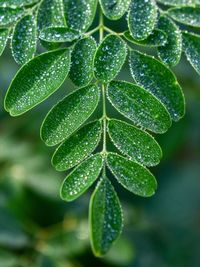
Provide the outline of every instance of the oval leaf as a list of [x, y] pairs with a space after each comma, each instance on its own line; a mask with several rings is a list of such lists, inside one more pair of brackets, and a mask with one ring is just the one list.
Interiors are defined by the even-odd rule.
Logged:
[[1, 56], [6, 46], [7, 41], [9, 37], [10, 30], [5, 28], [1, 28], [3, 29], [0, 29], [0, 56]]
[[178, 64], [180, 60], [182, 52], [182, 38], [181, 33], [179, 29], [173, 21], [172, 21], [168, 18], [164, 16], [161, 16], [159, 20], [158, 25], [159, 29], [163, 30], [167, 35], [168, 36], [167, 41], [167, 42], [164, 46], [158, 47], [158, 55], [161, 60], [167, 65], [171, 67], [172, 67]]
[[12, 8], [27, 6], [37, 3], [40, 0], [0, 0], [0, 6], [3, 7], [14, 7]]
[[5, 26], [15, 22], [20, 18], [21, 18], [24, 12], [24, 9], [20, 8], [14, 9], [16, 8], [4, 7], [0, 7], [0, 26]]
[[183, 6], [196, 4], [200, 4], [200, 0], [158, 0], [158, 2], [159, 2], [166, 5], [173, 6]]
[[141, 126], [156, 133], [162, 133], [166, 132], [171, 125], [171, 120], [169, 115], [167, 111], [163, 105], [151, 94], [144, 89], [140, 87], [130, 83], [121, 81], [112, 81], [109, 85], [107, 90], [108, 98], [115, 108], [122, 114], [131, 120], [137, 125]]
[[96, 50], [96, 44], [95, 40], [91, 37], [87, 37], [80, 40], [76, 43], [72, 52], [72, 56], [71, 60], [72, 62], [70, 71], [69, 75], [74, 84], [78, 86], [84, 86], [88, 85], [91, 81], [93, 77], [94, 58]]
[[107, 163], [109, 168], [118, 181], [124, 187], [131, 192], [137, 195], [144, 197], [148, 197], [152, 196], [155, 192], [157, 188], [157, 183], [155, 177], [151, 174], [149, 170], [135, 162], [113, 153], [109, 153], [107, 157]]
[[73, 170], [65, 179], [62, 184], [60, 194], [62, 199], [66, 201], [72, 201], [74, 200], [84, 193], [93, 183], [98, 177], [101, 171], [103, 164], [103, 159], [101, 155], [99, 154], [95, 154], [97, 155], [92, 156], [84, 161]]
[[157, 7], [154, 0], [135, 0], [131, 2], [128, 18], [128, 26], [131, 34], [134, 39], [139, 40], [143, 40], [145, 39], [152, 33], [156, 23], [157, 19]]
[[122, 211], [120, 203], [117, 195], [110, 181], [106, 178], [102, 178], [95, 189], [92, 195], [90, 202], [89, 216], [91, 233], [91, 242], [94, 254], [97, 256], [101, 256], [106, 254], [121, 233], [123, 225]]
[[142, 40], [137, 40], [132, 37], [129, 30], [124, 32], [124, 37], [130, 42], [138, 45], [145, 46], [153, 47], [162, 46], [166, 44], [167, 42], [167, 36], [162, 30], [156, 29], [146, 38], [148, 39]]
[[94, 151], [100, 140], [101, 135], [102, 131], [101, 126], [101, 122], [99, 121], [95, 121], [84, 126], [73, 135], [66, 140], [63, 144], [61, 144], [55, 152], [52, 159], [52, 163], [55, 168], [59, 171], [63, 171], [73, 167], [78, 164]]
[[184, 32], [182, 33], [183, 37], [183, 49], [186, 55], [186, 56], [190, 63], [200, 76], [200, 36], [192, 33]]
[[66, 27], [50, 27], [43, 29], [40, 33], [39, 39], [49, 42], [54, 42], [52, 43], [61, 42], [70, 42], [76, 39], [78, 39], [79, 35], [79, 33], [78, 32], [73, 30]]
[[41, 136], [42, 140], [47, 144], [45, 145], [51, 146], [55, 145], [61, 142], [67, 138], [83, 124], [87, 120], [97, 107], [99, 100], [99, 88], [95, 85], [90, 85], [79, 89], [67, 96], [50, 110], [45, 119], [41, 128]]
[[124, 42], [121, 38], [116, 35], [107, 35], [103, 40], [99, 47], [98, 48], [95, 56], [94, 65], [94, 72], [97, 79], [105, 83], [111, 81], [117, 75], [124, 63], [126, 58], [126, 46]]
[[191, 26], [194, 27], [200, 27], [200, 7], [178, 7], [176, 8], [172, 8], [167, 11], [168, 15], [169, 15], [175, 20], [185, 25]]
[[17, 116], [22, 114], [26, 112], [40, 103], [47, 98], [59, 88], [64, 81], [69, 71], [70, 61], [70, 53], [68, 49], [63, 49], [59, 50], [56, 50], [42, 54], [34, 58], [26, 64], [22, 66], [14, 78], [7, 92], [5, 99], [5, 109], [13, 116]]
[[18, 64], [24, 64], [31, 59], [32, 59], [36, 51], [37, 34], [35, 17], [32, 15], [28, 15], [24, 17], [19, 21], [18, 22], [15, 27], [11, 45], [13, 57]]
[[89, 28], [93, 21], [96, 11], [97, 4], [97, 0], [83, 0], [85, 1], [79, 0], [64, 0], [65, 14], [66, 21], [67, 25], [70, 29], [72, 29], [76, 30], [80, 32], [84, 32]]
[[100, 0], [100, 4], [104, 14], [108, 19], [113, 20], [117, 20], [121, 18], [124, 15], [128, 8], [130, 4], [131, 0]]
[[162, 156], [162, 152], [160, 147], [153, 137], [147, 133], [131, 125], [121, 121], [113, 119], [110, 119], [108, 126], [108, 132], [111, 139], [115, 145], [118, 149], [132, 160], [134, 160], [143, 165], [148, 166], [153, 166], [159, 163]]
[[131, 51], [130, 56], [130, 67], [133, 78], [135, 81], [153, 94], [165, 105], [171, 116], [174, 121], [177, 121], [184, 116], [185, 110], [185, 105], [184, 96], [182, 90], [175, 77], [171, 70], [159, 61], [152, 57], [141, 53], [137, 51]]

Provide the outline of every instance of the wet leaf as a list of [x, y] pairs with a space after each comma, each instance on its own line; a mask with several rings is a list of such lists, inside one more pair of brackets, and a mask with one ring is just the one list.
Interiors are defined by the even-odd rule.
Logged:
[[109, 85], [107, 91], [108, 98], [114, 107], [122, 114], [131, 120], [137, 125], [141, 126], [156, 133], [162, 133], [166, 132], [171, 125], [171, 120], [169, 114], [161, 102], [150, 93], [141, 87], [127, 82], [119, 81], [112, 81]]
[[79, 0], [62, 0], [64, 1], [65, 13], [66, 22], [68, 27], [72, 29], [76, 30], [80, 32], [84, 32], [89, 28], [93, 21], [96, 11], [97, 4], [97, 0], [83, 0], [85, 1]]
[[109, 153], [107, 157], [107, 163], [109, 168], [120, 184], [128, 190], [133, 193], [140, 196], [144, 197], [148, 197], [152, 196], [155, 192], [157, 188], [157, 183], [155, 177], [151, 174], [149, 170], [135, 162], [113, 153]]
[[3, 7], [11, 7], [15, 8], [17, 7], [28, 6], [36, 3], [40, 0], [0, 0], [0, 6]]
[[70, 64], [70, 53], [68, 49], [61, 49], [59, 50], [55, 50], [50, 52], [44, 53], [32, 59], [27, 64], [23, 65], [14, 78], [7, 92], [5, 99], [5, 109], [13, 116], [17, 116], [22, 114], [26, 112], [40, 103], [47, 98], [59, 88], [64, 81], [68, 73]]
[[162, 152], [160, 147], [153, 137], [147, 133], [129, 124], [119, 120], [111, 119], [108, 125], [108, 132], [111, 139], [120, 152], [124, 154], [130, 158], [128, 159], [134, 160], [143, 165], [148, 166], [153, 166], [159, 163], [162, 156]]
[[94, 150], [97, 146], [100, 140], [102, 131], [101, 126], [101, 122], [99, 121], [95, 121], [93, 122], [88, 124], [84, 126], [80, 129], [73, 135], [67, 139], [64, 143], [61, 144], [55, 152], [52, 159], [52, 163], [56, 170], [61, 171], [66, 170], [78, 164], [94, 151]]
[[108, 252], [112, 245], [120, 235], [122, 230], [123, 224], [122, 211], [120, 203], [117, 195], [110, 181], [105, 177], [101, 179], [92, 195], [90, 202], [90, 208], [89, 213], [91, 233], [91, 242], [94, 254], [97, 256], [102, 256]]
[[70, 71], [69, 75], [74, 84], [78, 86], [84, 86], [88, 85], [91, 81], [93, 77], [94, 58], [96, 50], [96, 44], [95, 40], [91, 37], [87, 37], [80, 40], [76, 43], [72, 52], [72, 56], [71, 60], [72, 62]]
[[200, 36], [192, 33], [187, 32], [183, 32], [182, 34], [183, 38], [183, 49], [185, 53], [187, 58], [192, 66], [197, 72], [200, 76]]
[[45, 145], [51, 146], [55, 145], [61, 142], [68, 137], [74, 132], [87, 120], [97, 107], [99, 100], [99, 88], [95, 85], [90, 85], [85, 87], [81, 88], [70, 94], [61, 101], [50, 110], [45, 119], [41, 128], [41, 136], [42, 140], [47, 144]]
[[104, 14], [108, 19], [113, 20], [117, 20], [121, 18], [125, 13], [127, 11], [130, 4], [131, 0], [100, 0], [100, 4]]
[[159, 61], [152, 57], [141, 53], [137, 51], [131, 51], [130, 56], [130, 67], [133, 78], [139, 85], [144, 86], [145, 89], [150, 92], [154, 95], [165, 105], [171, 116], [174, 121], [177, 121], [184, 116], [185, 110], [185, 102], [181, 87], [180, 86], [171, 70]]
[[115, 77], [121, 69], [125, 61], [126, 57], [126, 46], [124, 42], [121, 38], [116, 35], [107, 35], [103, 40], [102, 42], [98, 48], [95, 56], [94, 65], [94, 73], [97, 79], [103, 82], [108, 82], [115, 78]]
[[66, 201], [72, 201], [76, 199], [86, 191], [93, 183], [98, 177], [101, 171], [103, 164], [103, 159], [101, 155], [99, 154], [94, 154], [96, 155], [92, 156], [84, 161], [73, 170], [65, 179], [62, 184], [60, 194], [62, 199]]
[[158, 2], [159, 2], [166, 5], [175, 6], [183, 6], [195, 4], [200, 4], [200, 0], [158, 0]]
[[32, 59], [36, 51], [37, 35], [36, 24], [35, 17], [32, 15], [28, 15], [24, 17], [16, 24], [13, 35], [12, 40], [11, 49], [12, 47], [12, 54], [15, 60], [18, 64], [24, 64], [31, 59]]
[[172, 67], [178, 64], [180, 60], [182, 52], [182, 38], [181, 33], [179, 29], [173, 21], [168, 18], [164, 16], [161, 16], [159, 20], [158, 25], [159, 29], [163, 30], [167, 35], [168, 36], [167, 41], [165, 45], [158, 48], [158, 55], [161, 60], [167, 65], [171, 67]]
[[79, 33], [78, 32], [73, 30], [66, 27], [47, 27], [49, 28], [44, 28], [40, 33], [40, 34], [39, 38], [44, 41], [56, 43], [57, 42], [70, 42], [76, 39], [78, 39], [79, 35]]
[[129, 30], [124, 32], [124, 36], [128, 41], [138, 45], [145, 46], [153, 47], [162, 46], [166, 44], [167, 42], [167, 36], [163, 31], [158, 29], [154, 29], [154, 31], [146, 38], [148, 39], [142, 40], [137, 40], [132, 37]]
[[16, 8], [16, 9], [8, 7], [0, 7], [0, 26], [4, 26], [14, 23], [20, 18], [21, 18], [24, 12], [24, 9], [20, 8]]
[[1, 56], [6, 46], [7, 42], [7, 41], [9, 37], [10, 30], [5, 28], [1, 28], [3, 29], [0, 29], [0, 56]]
[[143, 40], [147, 38], [153, 31], [155, 27], [157, 19], [157, 8], [156, 4], [154, 0], [135, 0], [131, 2], [128, 18], [128, 26], [131, 34], [134, 39], [139, 40]]
[[172, 8], [167, 11], [168, 15], [172, 17], [175, 21], [179, 22], [185, 25], [196, 27], [200, 27], [200, 7], [178, 7], [176, 8]]

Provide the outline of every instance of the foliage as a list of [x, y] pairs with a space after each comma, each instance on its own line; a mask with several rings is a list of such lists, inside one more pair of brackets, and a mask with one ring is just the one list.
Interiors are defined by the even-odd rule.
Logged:
[[[61, 198], [67, 201], [73, 200], [82, 194], [97, 180], [98, 176], [102, 176], [91, 199], [90, 208], [91, 240], [94, 253], [99, 256], [105, 254], [121, 232], [122, 226], [122, 212], [117, 195], [110, 181], [108, 181], [106, 173], [111, 171], [113, 175], [127, 190], [144, 197], [152, 196], [157, 188], [157, 184], [154, 176], [145, 166], [152, 166], [158, 163], [162, 154], [159, 145], [147, 131], [160, 134], [166, 132], [171, 125], [172, 121], [179, 121], [185, 114], [185, 100], [180, 86], [170, 67], [175, 66], [180, 61], [182, 50], [196, 71], [200, 73], [200, 36], [191, 32], [195, 27], [199, 27], [199, 1], [171, 1], [137, 0], [105, 1], [101, 0], [97, 7], [97, 0], [45, 0], [41, 1], [15, 0], [6, 1], [0, 0], [0, 54], [5, 47], [7, 40], [11, 38], [11, 47], [13, 56], [17, 63], [23, 64], [11, 83], [5, 98], [5, 109], [13, 116], [21, 115], [45, 100], [61, 86], [68, 75], [78, 88], [53, 107], [47, 115], [41, 127], [41, 138], [49, 147], [62, 143], [54, 154], [52, 162], [57, 170], [64, 170], [75, 167], [66, 177], [61, 188]], [[125, 14], [127, 18], [127, 28], [124, 32], [118, 33], [107, 27], [104, 22], [104, 16], [110, 20], [118, 20]], [[130, 73], [135, 83], [129, 83], [125, 81], [113, 81], [121, 70], [128, 56], [129, 58]], [[125, 122], [109, 117], [107, 113], [108, 99], [114, 108], [125, 117]], [[154, 47], [158, 54], [159, 60], [139, 50], [141, 46], [147, 47]], [[102, 113], [94, 122], [84, 125], [101, 104]], [[37, 42], [49, 51], [35, 56]], [[106, 148], [109, 136], [116, 148], [111, 151]], [[100, 21], [97, 26], [93, 22], [96, 12]], [[99, 31], [98, 47], [94, 39]]]

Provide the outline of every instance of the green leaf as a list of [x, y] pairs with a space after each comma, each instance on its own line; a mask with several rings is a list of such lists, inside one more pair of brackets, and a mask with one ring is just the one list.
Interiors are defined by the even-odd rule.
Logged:
[[2, 28], [1, 30], [0, 28], [0, 56], [1, 56], [6, 46], [7, 42], [7, 41], [9, 37], [10, 30], [6, 28]]
[[13, 116], [17, 116], [22, 114], [26, 112], [40, 103], [47, 98], [59, 88], [64, 81], [69, 71], [70, 61], [70, 54], [69, 49], [65, 49], [55, 50], [50, 52], [44, 53], [30, 60], [27, 64], [23, 65], [14, 78], [7, 92], [5, 99], [5, 109]]
[[154, 0], [135, 0], [131, 2], [130, 8], [128, 16], [128, 26], [131, 34], [134, 39], [139, 40], [143, 40], [147, 38], [153, 31], [155, 27], [157, 19], [157, 7]]
[[14, 23], [20, 18], [21, 18], [24, 12], [24, 9], [20, 8], [14, 9], [15, 8], [5, 7], [0, 7], [0, 25], [1, 27], [4, 26], [8, 25], [12, 23]]
[[145, 89], [150, 92], [154, 95], [165, 105], [171, 116], [174, 121], [177, 121], [184, 116], [185, 110], [185, 102], [181, 87], [180, 86], [171, 70], [159, 61], [152, 57], [141, 53], [137, 51], [131, 51], [130, 56], [130, 65], [131, 71], [133, 78], [139, 85], [144, 86]]
[[94, 254], [97, 256], [102, 256], [108, 252], [112, 245], [114, 243], [121, 233], [123, 225], [122, 211], [120, 203], [117, 195], [110, 181], [105, 177], [101, 179], [92, 195], [90, 202], [89, 216], [91, 232], [91, 242]]
[[76, 30], [80, 32], [85, 32], [89, 28], [93, 21], [96, 12], [97, 4], [97, 0], [62, 0], [64, 1], [65, 13], [66, 22], [68, 27], [72, 29]]
[[194, 27], [200, 27], [200, 7], [194, 7], [190, 6], [192, 7], [182, 7], [172, 8], [167, 11], [168, 15], [172, 17], [175, 21], [182, 23], [182, 24]]
[[94, 150], [97, 146], [99, 142], [101, 137], [102, 131], [101, 121], [98, 120], [90, 123], [84, 126], [75, 133], [75, 134], [70, 137], [63, 143], [58, 147], [54, 154], [52, 159], [52, 163], [56, 170], [61, 171], [66, 170], [78, 164], [94, 151]]
[[137, 40], [132, 37], [129, 30], [124, 32], [124, 37], [130, 42], [138, 45], [145, 46], [153, 47], [162, 46], [166, 44], [167, 42], [167, 36], [163, 31], [158, 29], [154, 29], [154, 31], [146, 38], [148, 39], [142, 40]]
[[99, 88], [95, 85], [90, 85], [85, 87], [81, 88], [70, 94], [61, 101], [50, 110], [45, 119], [41, 128], [41, 136], [42, 140], [47, 144], [45, 145], [51, 146], [55, 145], [61, 142], [67, 138], [83, 124], [87, 120], [97, 107], [99, 100]]
[[99, 47], [98, 48], [95, 56], [94, 65], [94, 72], [97, 79], [101, 81], [106, 83], [110, 81], [115, 78], [115, 77], [121, 69], [125, 61], [126, 57], [126, 46], [124, 42], [121, 38], [116, 35], [107, 35], [103, 40]]
[[158, 0], [158, 2], [159, 2], [166, 5], [175, 6], [183, 6], [196, 4], [200, 4], [200, 0]]
[[0, 0], [0, 7], [10, 7], [14, 8], [19, 7], [28, 6], [36, 3], [40, 0]]
[[197, 72], [200, 76], [200, 36], [192, 33], [187, 32], [183, 32], [182, 34], [183, 38], [183, 49], [185, 53], [188, 60], [192, 66]]
[[40, 33], [39, 39], [49, 42], [54, 42], [52, 43], [61, 42], [70, 42], [76, 39], [78, 39], [79, 35], [79, 33], [78, 32], [73, 30], [66, 27], [47, 27], [49, 28], [44, 28]]
[[80, 40], [76, 43], [72, 52], [72, 56], [71, 60], [72, 62], [70, 71], [69, 75], [74, 84], [78, 86], [84, 86], [88, 85], [91, 81], [93, 77], [94, 58], [96, 50], [96, 44], [95, 40], [91, 37], [87, 37]]
[[108, 98], [114, 107], [122, 114], [131, 120], [137, 125], [141, 126], [156, 133], [162, 133], [166, 132], [171, 125], [171, 120], [169, 114], [165, 108], [162, 103], [161, 103], [150, 93], [141, 87], [127, 82], [121, 81], [112, 81], [109, 85], [107, 91]]
[[111, 139], [120, 152], [124, 153], [129, 159], [134, 160], [143, 165], [148, 166], [153, 166], [159, 163], [162, 156], [162, 152], [160, 147], [153, 137], [147, 133], [131, 125], [121, 121], [113, 119], [110, 119], [108, 125], [108, 132]]
[[33, 58], [36, 51], [37, 34], [35, 17], [32, 15], [28, 15], [19, 20], [15, 27], [14, 32], [12, 39], [12, 45], [11, 43], [13, 57], [18, 64], [24, 64], [28, 61]]
[[167, 42], [164, 46], [158, 47], [158, 55], [161, 60], [167, 65], [171, 67], [172, 67], [178, 64], [180, 60], [182, 52], [182, 38], [181, 33], [179, 29], [173, 21], [168, 18], [164, 16], [161, 16], [159, 20], [158, 25], [159, 29], [163, 30], [167, 35], [168, 36], [167, 41]]
[[65, 179], [62, 184], [60, 194], [62, 199], [66, 201], [72, 201], [76, 199], [86, 191], [93, 183], [98, 177], [101, 171], [103, 164], [103, 159], [101, 155], [99, 154], [94, 154], [96, 155], [92, 156], [84, 161], [73, 170]]
[[128, 190], [133, 193], [140, 196], [144, 197], [148, 197], [152, 196], [155, 192], [157, 188], [157, 183], [155, 178], [151, 173], [149, 170], [135, 162], [113, 153], [109, 153], [107, 157], [107, 164], [109, 168], [120, 184]]
[[111, 20], [117, 20], [119, 19], [124, 15], [128, 8], [130, 4], [131, 0], [100, 0], [100, 4], [103, 12], [106, 17]]

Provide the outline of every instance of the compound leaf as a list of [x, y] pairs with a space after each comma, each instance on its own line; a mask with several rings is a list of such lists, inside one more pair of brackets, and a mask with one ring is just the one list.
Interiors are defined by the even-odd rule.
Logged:
[[95, 40], [91, 37], [87, 37], [80, 40], [76, 43], [72, 52], [71, 59], [72, 62], [70, 71], [69, 75], [74, 84], [78, 86], [84, 86], [88, 85], [91, 81], [93, 77], [94, 58], [96, 50], [96, 44]]
[[183, 32], [182, 34], [183, 38], [183, 49], [185, 53], [187, 58], [193, 67], [197, 72], [200, 76], [200, 36], [192, 33], [187, 32]]
[[139, 40], [143, 40], [145, 39], [152, 33], [156, 23], [157, 19], [157, 8], [156, 4], [154, 0], [135, 0], [131, 2], [130, 8], [128, 16], [128, 26], [131, 34], [134, 39]]
[[184, 96], [182, 90], [175, 77], [171, 70], [159, 61], [152, 57], [141, 53], [137, 51], [130, 51], [130, 66], [132, 75], [134, 80], [139, 84], [149, 91], [154, 95], [165, 105], [171, 116], [174, 121], [177, 121], [184, 116], [185, 110], [185, 105]]
[[134, 160], [143, 165], [148, 166], [153, 166], [159, 163], [162, 156], [162, 152], [160, 147], [153, 137], [147, 133], [129, 124], [115, 119], [110, 119], [108, 126], [108, 132], [111, 139], [120, 152], [124, 153], [129, 159]]
[[22, 17], [24, 13], [24, 9], [22, 8], [16, 8], [4, 7], [0, 7], [0, 25], [1, 27], [4, 26], [11, 24], [11, 23], [15, 23], [18, 19]]
[[100, 4], [104, 14], [108, 19], [113, 20], [117, 20], [121, 18], [124, 15], [128, 8], [130, 4], [131, 0], [100, 0]]
[[200, 27], [200, 7], [178, 7], [176, 8], [172, 8], [167, 11], [168, 15], [170, 15], [174, 20], [183, 24], [186, 25], [194, 27]]
[[108, 98], [112, 104], [118, 111], [131, 120], [137, 125], [141, 126], [156, 133], [162, 133], [166, 132], [171, 125], [171, 120], [169, 114], [161, 102], [156, 99], [153, 95], [141, 87], [127, 82], [121, 81], [113, 81], [109, 84], [107, 92]]
[[103, 40], [99, 47], [98, 48], [95, 56], [94, 65], [94, 73], [97, 79], [105, 83], [110, 81], [115, 78], [115, 77], [121, 69], [125, 61], [126, 57], [126, 46], [124, 42], [121, 38], [116, 35], [107, 35]]
[[164, 46], [158, 47], [158, 55], [161, 60], [167, 65], [171, 67], [172, 67], [178, 64], [180, 60], [182, 52], [182, 38], [181, 33], [179, 29], [173, 21], [166, 17], [165, 16], [161, 16], [158, 23], [158, 27], [166, 33], [168, 37], [167, 42]]
[[77, 31], [70, 29], [67, 27], [47, 27], [49, 28], [44, 28], [40, 33], [40, 34], [39, 38], [44, 41], [56, 43], [57, 42], [70, 42], [76, 39], [78, 39], [79, 35], [79, 34]]
[[73, 170], [65, 179], [62, 184], [60, 194], [62, 199], [66, 201], [72, 201], [74, 200], [84, 193], [93, 183], [98, 177], [101, 171], [103, 164], [103, 159], [101, 155], [99, 154], [94, 154], [96, 155], [90, 157], [84, 161]]
[[122, 211], [120, 203], [117, 195], [110, 181], [105, 177], [101, 179], [92, 195], [90, 202], [89, 217], [90, 221], [91, 237], [91, 242], [94, 254], [97, 256], [101, 256], [107, 253], [113, 243], [118, 238], [121, 233], [123, 225]]
[[91, 85], [84, 87], [77, 90], [66, 97], [51, 109], [47, 115], [45, 119], [41, 128], [41, 136], [42, 140], [47, 144], [45, 145], [51, 146], [55, 145], [61, 142], [67, 138], [83, 124], [87, 120], [97, 107], [99, 100], [99, 88], [95, 85]]
[[132, 37], [129, 30], [124, 32], [124, 36], [129, 42], [142, 46], [146, 46], [153, 47], [162, 46], [166, 44], [167, 42], [167, 36], [164, 31], [158, 29], [154, 29], [154, 31], [146, 38], [148, 39], [141, 40], [137, 40]]
[[18, 64], [24, 64], [31, 59], [32, 59], [36, 51], [37, 34], [35, 17], [32, 15], [26, 15], [28, 16], [24, 16], [21, 20], [19, 20], [15, 27], [12, 39], [11, 47], [12, 49], [12, 54], [15, 60]]
[[93, 21], [96, 12], [97, 4], [97, 0], [83, 0], [85, 1], [79, 0], [63, 0], [64, 2], [66, 23], [69, 28], [76, 30], [80, 32], [84, 32], [89, 28]]
[[114, 153], [109, 153], [107, 157], [107, 164], [109, 168], [118, 181], [124, 187], [131, 192], [137, 195], [144, 197], [148, 197], [152, 196], [157, 188], [157, 183], [155, 178], [151, 173], [149, 170], [135, 162], [127, 159]]
[[7, 41], [9, 37], [10, 30], [6, 28], [2, 28], [1, 30], [0, 28], [0, 56], [1, 56], [6, 46]]
[[61, 144], [55, 152], [52, 159], [52, 163], [56, 170], [61, 171], [66, 170], [78, 164], [94, 151], [100, 140], [102, 131], [101, 126], [101, 121], [98, 120], [90, 123], [84, 126], [80, 129], [73, 135], [67, 139], [64, 143]]
[[200, 4], [200, 0], [158, 0], [158, 2], [159, 2], [166, 5], [173, 6], [183, 6], [196, 4]]
[[70, 54], [69, 49], [65, 49], [55, 50], [50, 52], [44, 53], [34, 58], [20, 68], [13, 80], [7, 92], [5, 99], [5, 109], [13, 116], [17, 116], [22, 114], [26, 112], [40, 103], [47, 98], [59, 88], [64, 81], [69, 71], [70, 63]]
[[0, 0], [0, 6], [3, 7], [10, 7], [14, 8], [19, 7], [28, 6], [36, 3], [40, 0]]

